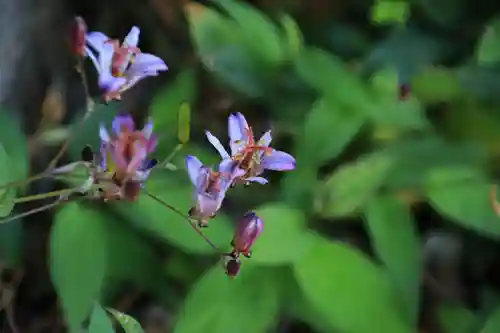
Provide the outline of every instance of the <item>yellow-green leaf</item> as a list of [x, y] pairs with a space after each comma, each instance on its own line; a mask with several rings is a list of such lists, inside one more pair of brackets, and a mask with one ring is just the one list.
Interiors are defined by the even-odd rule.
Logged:
[[190, 105], [187, 103], [183, 103], [180, 107], [178, 115], [178, 140], [183, 144], [185, 144], [189, 141], [190, 137], [191, 115]]

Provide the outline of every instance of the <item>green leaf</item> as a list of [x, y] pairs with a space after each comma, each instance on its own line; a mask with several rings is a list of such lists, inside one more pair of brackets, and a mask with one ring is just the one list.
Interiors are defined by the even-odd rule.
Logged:
[[126, 314], [110, 308], [106, 309], [115, 317], [122, 327], [124, 329], [125, 333], [144, 333], [144, 331], [139, 322], [132, 317]]
[[274, 65], [282, 62], [285, 58], [285, 50], [283, 46], [282, 36], [280, 32], [270, 19], [251, 6], [243, 2], [230, 0], [215, 0], [235, 21], [238, 27], [241, 31], [241, 37], [244, 44], [255, 56], [264, 61]]
[[274, 274], [274, 270], [258, 268], [252, 265], [250, 260], [243, 263], [240, 273], [234, 280], [226, 276], [221, 266], [217, 265], [201, 277], [191, 290], [183, 306], [173, 332], [178, 333], [230, 333], [236, 330], [240, 333], [259, 333], [268, 331], [277, 318], [279, 306], [278, 297], [278, 286]]
[[190, 107], [188, 103], [183, 103], [180, 107], [178, 117], [178, 139], [182, 144], [186, 144], [189, 140], [190, 136], [190, 125], [191, 121], [190, 114]]
[[499, 217], [496, 216], [491, 206], [490, 198], [491, 184], [481, 171], [475, 168], [467, 167], [460, 167], [436, 168], [429, 173], [426, 183], [425, 190], [426, 195], [430, 203], [439, 213], [465, 228], [473, 230], [484, 236], [496, 238], [500, 238], [500, 228]]
[[[316, 309], [327, 319], [333, 330], [348, 333], [364, 333], [368, 332], [379, 333], [409, 333], [414, 331], [405, 322], [398, 310], [394, 291], [383, 271], [372, 263], [358, 251], [343, 243], [331, 243], [324, 239], [318, 239], [311, 251], [294, 265], [295, 275], [305, 295]], [[383, 317], [383, 325], [379, 324]]]
[[329, 100], [340, 103], [343, 106], [352, 106], [365, 111], [371, 107], [371, 100], [361, 80], [354, 74], [349, 72], [345, 67], [341, 60], [325, 51], [317, 48], [308, 47], [302, 50], [296, 58], [294, 63], [297, 74], [308, 84]]
[[[6, 184], [12, 181], [12, 170], [18, 166], [12, 163], [3, 145], [0, 145], [0, 184]], [[6, 188], [0, 189], [0, 217], [5, 217], [9, 215], [12, 211], [14, 207], [14, 200], [16, 196], [16, 190], [12, 187], [8, 187]]]
[[304, 39], [302, 34], [300, 28], [297, 23], [293, 18], [293, 17], [287, 14], [283, 14], [279, 20], [284, 31], [285, 44], [287, 47], [288, 53], [292, 58], [295, 57], [304, 46]]
[[[116, 210], [121, 214], [131, 220], [135, 227], [142, 229], [151, 235], [157, 237], [166, 241], [188, 253], [199, 254], [206, 254], [213, 253], [213, 249], [193, 230], [186, 219], [181, 217], [177, 214], [148, 197], [143, 194], [136, 202], [125, 205], [116, 205]], [[152, 192], [159, 197], [186, 214], [193, 204], [192, 200], [193, 190], [189, 185], [182, 186], [174, 185], [167, 179], [156, 179], [152, 178], [147, 185]], [[233, 233], [233, 228], [229, 219], [221, 213], [214, 220], [210, 221], [210, 227], [202, 231], [209, 237], [213, 243], [219, 247], [229, 246], [230, 241]], [[159, 190], [152, 190], [156, 187]]]
[[411, 81], [412, 92], [422, 103], [435, 103], [446, 102], [459, 99], [463, 97], [465, 92], [460, 83], [457, 73], [443, 68], [431, 68], [418, 73]]
[[389, 276], [398, 290], [398, 294], [407, 313], [407, 317], [409, 322], [415, 325], [418, 318], [420, 285], [420, 268], [421, 264], [420, 253], [420, 241], [415, 228], [415, 222], [408, 207], [403, 203], [389, 197], [384, 197], [375, 199], [366, 207], [365, 215], [368, 229], [371, 238], [372, 244], [378, 256], [385, 265], [387, 269]]
[[372, 22], [380, 24], [393, 23], [402, 23], [406, 22], [409, 16], [410, 12], [409, 3], [406, 1], [396, 1], [378, 0], [375, 5], [372, 6], [372, 10], [371, 17]]
[[16, 166], [10, 168], [8, 183], [9, 182], [21, 180], [27, 177], [29, 173], [29, 164], [28, 141], [21, 129], [21, 124], [14, 118], [10, 116], [8, 111], [3, 108], [0, 112], [0, 141], [7, 154], [9, 157], [9, 164]]
[[25, 244], [23, 223], [22, 219], [18, 219], [8, 223], [0, 224], [0, 260], [9, 267], [15, 267], [23, 262], [23, 258]]
[[347, 216], [354, 213], [371, 199], [384, 182], [389, 175], [395, 160], [387, 154], [379, 153], [375, 153], [359, 158], [356, 162], [348, 163], [343, 165], [321, 185], [316, 197], [315, 210], [323, 216], [331, 217], [338, 216]]
[[488, 319], [487, 321], [481, 330], [480, 333], [495, 333], [500, 331], [500, 307], [497, 307], [491, 314]]
[[335, 107], [337, 106], [333, 103], [323, 98], [316, 102], [311, 110], [306, 117], [304, 125], [304, 132], [298, 143], [297, 153], [301, 158], [298, 165], [304, 164], [308, 167], [318, 167], [325, 161], [336, 158], [345, 148], [351, 141], [359, 131], [366, 119], [364, 115], [353, 109]]
[[451, 305], [447, 304], [445, 305], [441, 305], [438, 310], [438, 319], [441, 327], [444, 333], [467, 333], [477, 331], [477, 323], [478, 318], [473, 312], [461, 306], [457, 305]]
[[496, 17], [487, 25], [485, 30], [481, 38], [478, 46], [476, 51], [477, 63], [483, 65], [488, 65], [498, 63], [500, 62], [500, 17]]
[[69, 143], [69, 151], [73, 159], [77, 160], [81, 160], [81, 151], [86, 145], [90, 145], [94, 151], [99, 151], [100, 146], [99, 127], [101, 123], [109, 129], [111, 126], [113, 120], [118, 113], [118, 103], [112, 102], [107, 105], [96, 105], [96, 106], [92, 114], [87, 118], [82, 125], [82, 117], [79, 117], [73, 122], [72, 127], [73, 134], [70, 138]]
[[106, 312], [99, 303], [95, 302], [94, 306], [91, 313], [90, 322], [88, 330], [89, 333], [114, 333], [113, 325]]
[[278, 264], [284, 264], [293, 262], [297, 260], [309, 250], [312, 245], [313, 240], [306, 231], [305, 218], [300, 210], [293, 209], [283, 204], [275, 203], [277, 204], [267, 204], [255, 210], [257, 215], [261, 217], [265, 224], [265, 230], [257, 241], [252, 249], [252, 260], [257, 263], [277, 265]]
[[415, 2], [419, 10], [423, 11], [423, 14], [433, 22], [445, 28], [452, 29], [461, 25], [468, 18], [467, 13], [467, 2], [463, 0], [444, 0], [437, 2], [430, 0], [417, 0]]
[[74, 203], [70, 203], [62, 208], [58, 213], [52, 229], [50, 240], [50, 268], [52, 281], [61, 301], [67, 322], [71, 330], [79, 330], [82, 323], [90, 313], [95, 301], [99, 299], [105, 273], [106, 261], [106, 249], [103, 225], [103, 221], [99, 213], [88, 208]]

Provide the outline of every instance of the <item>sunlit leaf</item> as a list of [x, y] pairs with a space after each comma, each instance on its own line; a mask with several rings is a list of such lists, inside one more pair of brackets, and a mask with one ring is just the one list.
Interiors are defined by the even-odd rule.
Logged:
[[[395, 293], [389, 281], [383, 271], [372, 263], [357, 250], [341, 243], [331, 243], [325, 239], [318, 239], [315, 245], [308, 254], [294, 264], [295, 275], [306, 297], [310, 300], [312, 305], [319, 311], [336, 331], [350, 333], [382, 332], [401, 333], [410, 333], [414, 331], [410, 325], [406, 324], [395, 301]], [[383, 327], [379, 325], [383, 317]]]
[[190, 113], [190, 107], [188, 103], [183, 103], [180, 107], [178, 117], [178, 140], [182, 143], [184, 144], [188, 142], [190, 137], [191, 118]]
[[476, 54], [478, 64], [484, 65], [500, 63], [500, 17], [495, 17], [486, 27], [477, 47]]
[[447, 305], [441, 305], [437, 311], [439, 323], [444, 333], [465, 333], [472, 332], [477, 330], [478, 318], [473, 312], [459, 305], [445, 304]]
[[295, 21], [291, 15], [283, 14], [280, 18], [280, 22], [283, 28], [285, 35], [285, 42], [288, 47], [288, 51], [292, 57], [298, 54], [298, 53], [303, 47], [303, 36], [298, 25]]
[[390, 23], [404, 23], [408, 18], [410, 10], [409, 4], [406, 0], [397, 1], [379, 0], [372, 6], [371, 11], [372, 9], [371, 16], [372, 22], [381, 24]]
[[125, 333], [144, 333], [144, 331], [139, 322], [132, 317], [126, 314], [110, 308], [106, 309], [114, 316], [119, 323], [123, 329]]
[[57, 215], [50, 237], [50, 270], [53, 284], [61, 301], [67, 322], [71, 330], [79, 330], [82, 323], [89, 314], [95, 301], [99, 299], [105, 273], [106, 261], [106, 252], [103, 223], [106, 223], [98, 212], [75, 203], [71, 203], [63, 207]]
[[339, 169], [326, 179], [317, 194], [315, 204], [315, 210], [323, 216], [346, 216], [354, 213], [371, 199], [384, 182], [390, 173], [394, 163], [394, 159], [387, 154], [378, 153], [360, 157], [357, 161], [342, 165]]
[[365, 213], [367, 225], [371, 238], [371, 242], [378, 256], [387, 268], [389, 277], [394, 283], [399, 292], [398, 294], [407, 313], [408, 320], [414, 324], [418, 318], [420, 285], [420, 268], [421, 264], [420, 255], [420, 241], [415, 228], [415, 222], [408, 207], [403, 203], [391, 197], [375, 198], [367, 207]]
[[482, 235], [495, 238], [500, 238], [500, 228], [499, 217], [495, 215], [490, 200], [489, 196], [492, 184], [479, 169], [468, 167], [446, 167], [438, 168], [429, 173], [426, 183], [425, 192], [432, 206], [441, 214], [456, 223], [468, 229], [474, 230]]
[[279, 264], [290, 263], [297, 260], [309, 250], [313, 242], [312, 238], [306, 233], [305, 218], [302, 212], [291, 208], [283, 204], [267, 204], [256, 209], [256, 213], [264, 220], [264, 231], [257, 241], [252, 249], [252, 261], [267, 264]]
[[106, 312], [99, 303], [95, 302], [92, 311], [90, 319], [90, 323], [88, 329], [88, 333], [114, 333], [113, 325]]
[[204, 274], [191, 290], [186, 299], [177, 322], [172, 333], [231, 333], [237, 328], [238, 333], [260, 333], [271, 329], [276, 319], [278, 308], [278, 286], [272, 270], [259, 268], [252, 265], [251, 259], [243, 263], [240, 273], [235, 279], [227, 278], [221, 265], [217, 265]]
[[460, 84], [457, 74], [453, 71], [442, 68], [430, 68], [417, 73], [411, 81], [412, 93], [421, 101], [425, 103], [438, 103], [458, 99], [464, 96], [465, 91]]

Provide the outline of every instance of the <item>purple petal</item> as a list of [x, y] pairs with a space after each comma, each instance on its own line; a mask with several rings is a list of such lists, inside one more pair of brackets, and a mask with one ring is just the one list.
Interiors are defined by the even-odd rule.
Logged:
[[265, 169], [280, 171], [293, 170], [296, 166], [296, 162], [294, 157], [287, 153], [273, 149], [272, 154], [269, 156], [263, 155], [262, 162], [261, 166]]
[[225, 159], [221, 161], [218, 167], [218, 171], [223, 174], [230, 174], [236, 171], [235, 168], [237, 162], [234, 161], [230, 159]]
[[158, 144], [158, 138], [156, 135], [152, 134], [149, 138], [148, 140], [146, 149], [148, 154], [154, 152]]
[[260, 139], [258, 140], [257, 145], [259, 146], [263, 146], [268, 147], [270, 144], [272, 140], [271, 130], [268, 130], [268, 131], [264, 133]]
[[96, 69], [96, 70], [99, 74], [101, 72], [100, 68], [100, 65], [98, 60], [94, 54], [94, 53], [90, 48], [86, 47], [85, 48], [85, 55], [88, 56], [91, 60], [93, 64]]
[[205, 131], [206, 136], [208, 140], [214, 147], [218, 152], [222, 158], [223, 159], [230, 159], [230, 156], [225, 149], [221, 143], [218, 138], [213, 135], [208, 131]]
[[107, 130], [104, 125], [104, 124], [101, 123], [99, 129], [99, 134], [101, 141], [108, 143], [111, 139]]
[[103, 33], [99, 32], [91, 32], [86, 35], [86, 42], [98, 52], [101, 52], [101, 50], [103, 46], [110, 38]]
[[136, 56], [132, 64], [127, 70], [124, 75], [131, 79], [137, 76], [153, 76], [157, 75], [161, 71], [167, 71], [168, 68], [164, 61], [160, 58], [151, 54], [144, 53], [140, 53], [136, 55]]
[[109, 71], [110, 74], [111, 72], [112, 62], [114, 53], [114, 49], [113, 45], [109, 44], [103, 44], [99, 51], [98, 62], [99, 60], [99, 73], [105, 73]]
[[247, 181], [254, 182], [264, 185], [268, 183], [268, 180], [262, 177], [250, 177], [245, 179]]
[[133, 119], [130, 115], [126, 114], [121, 114], [117, 116], [113, 119], [112, 126], [113, 131], [117, 134], [121, 133], [125, 131], [129, 131], [131, 132], [135, 130], [135, 124]]
[[113, 77], [109, 71], [103, 71], [105, 72], [101, 72], [101, 74], [99, 77], [99, 86], [105, 94], [111, 93], [118, 92], [121, 88], [126, 82], [126, 79], [121, 77], [119, 78]]
[[145, 126], [143, 127], [142, 132], [145, 137], [145, 138], [149, 139], [152, 134], [154, 124], [153, 123], [152, 119], [148, 119], [148, 120]]
[[231, 152], [234, 156], [239, 150], [248, 140], [248, 133], [247, 135], [248, 126], [247, 122], [244, 116], [240, 113], [234, 113], [229, 116], [228, 123], [228, 129], [230, 140]]
[[137, 47], [139, 41], [140, 29], [137, 27], [135, 26], [131, 28], [131, 29], [127, 36], [125, 38], [122, 45], [124, 47]]
[[215, 199], [202, 194], [198, 194], [197, 197], [197, 206], [200, 214], [204, 217], [210, 217], [216, 214], [220, 208], [222, 203], [223, 197], [217, 198]]
[[196, 157], [189, 154], [186, 158], [186, 166], [188, 173], [190, 179], [193, 185], [197, 186], [198, 184], [198, 179], [203, 166], [202, 162]]

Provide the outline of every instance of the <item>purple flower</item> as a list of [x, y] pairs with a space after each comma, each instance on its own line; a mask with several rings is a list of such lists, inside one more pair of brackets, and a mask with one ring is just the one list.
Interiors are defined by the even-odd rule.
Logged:
[[[151, 54], [141, 52], [137, 46], [139, 41], [139, 37], [140, 31], [138, 27], [133, 27], [120, 46], [119, 40], [113, 40], [101, 32], [91, 32], [87, 34], [86, 39], [89, 46], [86, 47], [86, 53], [93, 62], [99, 74], [99, 86], [104, 92], [104, 98], [107, 102], [112, 99], [120, 99], [121, 94], [130, 88], [143, 78], [150, 76], [157, 76], [159, 72], [168, 70], [167, 66], [162, 59]], [[98, 53], [94, 55], [93, 49]]]
[[153, 128], [153, 124], [150, 119], [141, 131], [136, 130], [135, 123], [130, 115], [119, 115], [112, 121], [112, 134], [109, 133], [102, 123], [100, 126], [101, 151], [101, 167], [108, 172], [116, 173], [118, 177], [132, 180], [145, 181], [149, 175], [152, 167], [156, 164], [156, 160], [148, 159], [148, 155], [154, 151], [158, 142], [156, 135], [152, 134]]
[[195, 156], [186, 156], [186, 165], [189, 177], [195, 188], [194, 195], [195, 206], [190, 211], [190, 215], [198, 220], [200, 227], [204, 227], [208, 225], [208, 220], [215, 217], [220, 208], [225, 197], [226, 193], [235, 177], [241, 174], [235, 166], [236, 164], [231, 160], [224, 160], [219, 164], [217, 172], [206, 166]]
[[250, 213], [245, 214], [239, 222], [232, 241], [233, 251], [235, 256], [240, 254], [240, 253], [248, 257], [252, 256], [251, 255], [251, 248], [255, 242], [264, 230], [264, 224], [262, 219], [253, 212], [248, 212]]
[[206, 136], [208, 140], [217, 150], [224, 161], [229, 159], [238, 162], [238, 167], [244, 170], [244, 174], [239, 178], [245, 182], [256, 182], [262, 184], [266, 184], [268, 180], [260, 176], [266, 169], [270, 170], [283, 171], [291, 170], [295, 169], [296, 163], [295, 158], [291, 155], [285, 152], [273, 149], [269, 146], [272, 140], [271, 131], [265, 132], [260, 139], [256, 142], [251, 128], [248, 124], [244, 116], [240, 113], [234, 113], [229, 116], [228, 125], [228, 129], [230, 141], [231, 156], [226, 150], [217, 137], [206, 131]]

